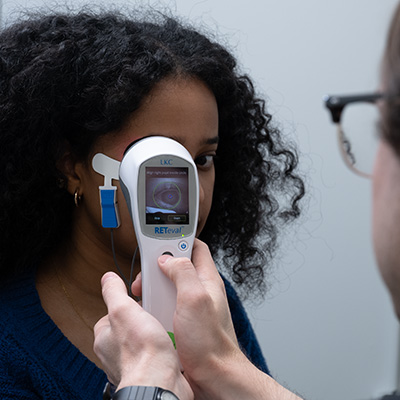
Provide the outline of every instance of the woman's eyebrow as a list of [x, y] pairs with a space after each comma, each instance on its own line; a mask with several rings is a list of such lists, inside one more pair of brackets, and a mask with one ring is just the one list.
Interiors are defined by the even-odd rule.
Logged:
[[219, 136], [214, 136], [216, 137], [209, 138], [205, 140], [205, 143], [208, 144], [218, 144], [219, 142]]
[[[203, 143], [207, 145], [219, 144], [219, 137], [217, 134], [216, 136], [204, 139]], [[172, 135], [171, 134], [170, 138], [184, 145], [184, 140], [178, 136]], [[144, 138], [156, 136], [165, 136], [159, 133], [150, 133], [144, 136], [140, 139]]]

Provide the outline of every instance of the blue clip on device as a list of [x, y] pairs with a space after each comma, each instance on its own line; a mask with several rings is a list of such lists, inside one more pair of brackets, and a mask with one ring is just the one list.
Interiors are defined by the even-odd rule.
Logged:
[[116, 193], [117, 187], [112, 185], [112, 179], [119, 180], [119, 170], [120, 162], [109, 157], [102, 153], [97, 153], [93, 158], [92, 163], [93, 169], [98, 173], [104, 176], [104, 186], [99, 186], [101, 210], [102, 226], [105, 228], [118, 228], [120, 224], [119, 214], [117, 206], [117, 200]]

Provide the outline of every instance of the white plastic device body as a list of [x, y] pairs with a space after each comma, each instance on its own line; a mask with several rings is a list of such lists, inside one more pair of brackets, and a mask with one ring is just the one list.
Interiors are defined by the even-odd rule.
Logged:
[[172, 139], [160, 136], [154, 136], [141, 139], [128, 147], [120, 164], [119, 175], [120, 184], [132, 218], [140, 253], [142, 277], [142, 307], [159, 320], [173, 339], [173, 318], [176, 307], [176, 298], [177, 294], [175, 286], [162, 272], [158, 265], [158, 257], [166, 253], [176, 257], [186, 257], [191, 258], [192, 249], [197, 227], [199, 202], [199, 187], [197, 169], [190, 154], [183, 145]]

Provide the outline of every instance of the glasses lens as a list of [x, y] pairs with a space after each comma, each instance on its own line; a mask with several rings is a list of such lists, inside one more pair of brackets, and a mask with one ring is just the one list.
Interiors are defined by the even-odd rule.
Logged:
[[378, 145], [377, 125], [379, 118], [379, 111], [376, 104], [368, 103], [356, 103], [348, 105], [344, 110], [341, 120], [341, 126], [342, 130], [339, 136], [340, 146], [347, 165], [358, 173], [368, 176], [372, 175], [373, 166]]

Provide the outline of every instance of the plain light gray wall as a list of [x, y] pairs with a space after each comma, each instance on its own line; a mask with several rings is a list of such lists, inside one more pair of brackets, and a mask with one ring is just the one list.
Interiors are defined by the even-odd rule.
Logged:
[[[243, 1], [221, 0], [173, 0], [167, 1], [145, 1], [129, 4], [166, 4], [178, 13], [219, 32], [236, 53], [244, 69], [255, 79], [259, 92], [267, 96], [270, 109], [283, 129], [299, 143], [303, 171], [307, 175], [308, 197], [302, 223], [289, 232], [284, 242], [280, 258], [270, 279], [272, 288], [261, 307], [247, 306], [274, 377], [308, 399], [349, 400], [372, 398], [395, 389], [397, 377], [398, 341], [398, 325], [393, 315], [390, 301], [376, 271], [370, 237], [370, 182], [349, 172], [340, 160], [334, 129], [320, 99], [326, 92], [339, 94], [372, 91], [378, 86], [379, 63], [390, 17], [398, 0], [302, 0], [255, 0]], [[47, 3], [46, 0], [3, 0], [3, 16], [7, 19], [14, 6], [30, 6]]]

